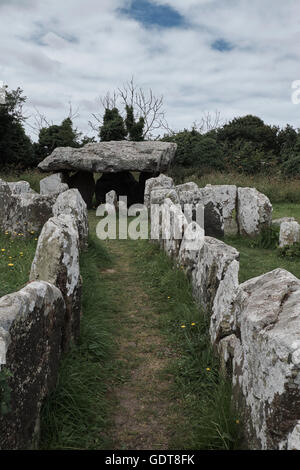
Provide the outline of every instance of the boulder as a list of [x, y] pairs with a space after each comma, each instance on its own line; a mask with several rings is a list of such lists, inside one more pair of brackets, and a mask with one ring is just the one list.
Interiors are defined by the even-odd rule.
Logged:
[[42, 171], [59, 171], [63, 170], [86, 171], [93, 173], [109, 173], [127, 171], [152, 172], [162, 172], [168, 169], [174, 158], [177, 146], [175, 143], [171, 143], [158, 141], [144, 141], [140, 142], [126, 141], [109, 141], [111, 142], [90, 143], [81, 148], [61, 147], [55, 149], [52, 154], [45, 158], [38, 166]]
[[211, 314], [215, 297], [221, 281], [224, 277], [229, 266], [234, 260], [239, 260], [239, 254], [237, 250], [221, 241], [211, 237], [205, 236], [204, 241], [200, 249], [197, 263], [192, 274], [192, 281], [193, 293], [199, 304], [210, 316]]
[[180, 247], [178, 258], [178, 265], [180, 268], [185, 270], [186, 274], [190, 277], [192, 274], [192, 272], [197, 264], [200, 251], [203, 245], [205, 236], [204, 229], [199, 226], [196, 222], [189, 223], [184, 232], [184, 235]]
[[233, 311], [235, 298], [237, 294], [239, 283], [238, 274], [239, 276], [239, 262], [235, 258], [228, 266], [224, 276], [220, 281], [213, 303], [212, 314], [210, 324], [210, 337], [213, 344], [215, 345], [224, 337], [233, 333], [234, 320]]
[[[184, 215], [181, 210], [180, 205], [174, 204], [170, 198], [166, 198], [163, 204], [162, 209], [162, 225], [161, 230], [162, 236], [161, 245], [167, 254], [171, 257], [175, 258], [178, 256], [181, 244], [185, 229], [187, 226], [187, 221]], [[153, 192], [152, 190], [151, 197], [152, 197]]]
[[20, 236], [26, 236], [31, 234], [40, 230], [44, 224], [52, 215], [52, 209], [56, 199], [56, 195], [41, 195], [32, 191], [18, 192], [12, 192], [8, 183], [0, 180], [0, 229], [3, 231], [8, 231], [14, 236], [22, 235]]
[[243, 412], [244, 432], [249, 448], [269, 450], [280, 449], [286, 449], [290, 446], [293, 439], [297, 437], [297, 427], [300, 417], [300, 280], [288, 272], [282, 269], [277, 269], [261, 276], [251, 279], [240, 285], [234, 304], [233, 314], [235, 323], [234, 330], [235, 338], [227, 337], [219, 343], [223, 356], [223, 360], [232, 374], [233, 390], [235, 402], [240, 404], [240, 408]]
[[261, 193], [254, 188], [249, 188], [238, 188], [238, 217], [239, 231], [241, 235], [245, 235], [250, 237], [254, 237], [258, 235], [262, 228], [269, 227], [272, 222], [272, 206], [267, 196]]
[[76, 222], [71, 215], [62, 214], [57, 217], [50, 218], [45, 224], [40, 234], [34, 259], [31, 267], [30, 278], [31, 281], [47, 281], [59, 288], [63, 295], [66, 307], [62, 344], [63, 350], [67, 350], [71, 342], [78, 340], [80, 331], [81, 299], [81, 281], [79, 263], [79, 236]]
[[171, 189], [153, 188], [150, 195], [150, 204], [163, 204], [165, 199], [168, 198], [175, 204], [179, 204], [179, 198], [177, 193], [175, 189]]
[[116, 208], [117, 208], [117, 204], [118, 200], [116, 192], [113, 190], [112, 190], [106, 194], [106, 204], [108, 204], [112, 205]]
[[8, 406], [10, 411], [6, 414], [0, 413], [0, 449], [15, 450], [21, 450], [34, 448], [38, 440], [39, 434], [40, 409], [45, 398], [55, 387], [57, 379], [61, 349], [62, 327], [65, 314], [65, 307], [63, 297], [59, 289], [47, 282], [33, 282], [17, 292], [5, 296], [0, 299], [0, 360], [1, 374], [5, 374], [5, 369], [9, 371], [10, 375], [7, 379], [7, 385], [11, 391]]
[[214, 206], [217, 206], [222, 213], [223, 220], [224, 226], [224, 235], [236, 235], [238, 232], [238, 226], [236, 218], [237, 214], [236, 207], [237, 209], [237, 187], [234, 185], [206, 185], [205, 188], [201, 188], [202, 194], [204, 198], [206, 204], [210, 201], [214, 203]]
[[80, 193], [87, 206], [88, 209], [92, 208], [93, 204], [93, 198], [95, 190], [95, 183], [94, 179], [93, 174], [86, 171], [79, 171], [71, 176], [68, 180], [68, 184], [70, 188], [77, 188]]
[[208, 201], [204, 203], [204, 223], [205, 235], [211, 237], [224, 238], [224, 221], [221, 208], [219, 204], [213, 201]]
[[285, 221], [280, 224], [279, 245], [279, 247], [290, 246], [300, 241], [300, 225], [295, 221], [287, 222]]
[[57, 173], [42, 179], [40, 182], [40, 194], [57, 194], [57, 195], [69, 189], [69, 187], [67, 183], [65, 183], [63, 174], [61, 173]]
[[88, 217], [87, 208], [86, 204], [77, 189], [71, 189], [59, 195], [53, 207], [53, 215], [57, 217], [61, 215], [71, 215], [76, 223], [78, 229], [80, 246], [81, 249], [86, 249], [88, 245]]
[[144, 203], [149, 209], [150, 205], [150, 196], [151, 192], [154, 188], [157, 189], [174, 189], [174, 184], [173, 179], [162, 174], [159, 175], [159, 176], [155, 178], [151, 178], [146, 181], [145, 186], [144, 199]]
[[184, 192], [187, 191], [198, 191], [198, 189], [199, 189], [197, 184], [193, 182], [187, 182], [176, 186], [176, 189], [178, 193]]
[[7, 183], [13, 195], [14, 194], [20, 195], [23, 193], [28, 193], [37, 194], [36, 192], [32, 190], [29, 183], [25, 181], [19, 181], [17, 182], [9, 182]]

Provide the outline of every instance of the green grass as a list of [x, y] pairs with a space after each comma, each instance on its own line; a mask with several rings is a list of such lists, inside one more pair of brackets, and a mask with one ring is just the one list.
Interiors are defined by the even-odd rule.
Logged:
[[111, 437], [109, 433], [111, 415], [114, 407], [114, 401], [109, 399], [110, 383], [118, 378], [118, 364], [113, 361], [115, 345], [114, 331], [118, 324], [117, 316], [118, 312], [113, 299], [113, 294], [100, 276], [100, 269], [111, 266], [111, 259], [105, 248], [96, 238], [92, 230], [89, 242], [89, 250], [81, 255], [81, 272], [83, 279], [83, 295], [80, 343], [69, 351], [62, 360], [56, 389], [48, 398], [43, 406], [41, 426], [42, 433], [40, 447], [42, 449], [109, 449], [111, 444]]
[[300, 224], [300, 203], [292, 203], [286, 202], [288, 203], [273, 203], [273, 209], [272, 218], [275, 219], [285, 217], [294, 217]]
[[170, 448], [175, 449], [234, 449], [239, 446], [240, 430], [241, 425], [236, 422], [238, 418], [232, 405], [231, 396], [231, 386], [220, 372], [219, 362], [210, 345], [209, 332], [209, 321], [207, 316], [199, 310], [193, 299], [190, 285], [183, 272], [175, 268], [171, 260], [154, 245], [145, 241], [136, 244], [134, 259], [142, 281], [152, 301], [160, 316], [159, 327], [171, 349], [176, 352], [176, 357], [171, 362], [166, 374], [171, 373], [174, 378], [173, 385], [169, 392], [170, 400], [176, 400], [180, 408], [178, 412], [179, 418], [172, 423], [173, 437]]
[[1, 233], [0, 236], [0, 297], [18, 290], [22, 288], [28, 282], [31, 266], [35, 253], [37, 241], [35, 239], [37, 234], [33, 234], [25, 239], [23, 236], [10, 237], [12, 236]]

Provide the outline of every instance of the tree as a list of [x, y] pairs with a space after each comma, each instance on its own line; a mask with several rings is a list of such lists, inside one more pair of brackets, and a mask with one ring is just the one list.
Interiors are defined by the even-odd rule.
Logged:
[[124, 140], [127, 134], [127, 132], [125, 128], [124, 121], [117, 108], [111, 108], [113, 109], [106, 108], [103, 120], [103, 125], [99, 129], [99, 136], [102, 142], [103, 141], [120, 140]]
[[6, 90], [5, 97], [5, 103], [0, 105], [0, 156], [2, 169], [8, 167], [16, 169], [22, 169], [33, 166], [35, 162], [33, 147], [30, 139], [26, 134], [23, 125], [26, 118], [23, 113], [23, 105], [26, 100], [21, 89], [17, 87], [17, 90], [10, 91]]
[[134, 116], [133, 106], [130, 106], [126, 105], [126, 115], [125, 124], [127, 132], [129, 135], [129, 140], [134, 141], [140, 141], [144, 140], [143, 133], [145, 122], [144, 118], [140, 117], [138, 121], [136, 123]]
[[[132, 131], [134, 135], [140, 136], [140, 129], [143, 121], [142, 139], [153, 137], [153, 133], [160, 129], [165, 130], [167, 127], [165, 116], [165, 112], [163, 108], [163, 96], [155, 96], [151, 88], [146, 92], [140, 87], [136, 86], [133, 78], [121, 87], [111, 93], [107, 92], [104, 96], [99, 98], [101, 108], [105, 110], [124, 109], [123, 119], [126, 120], [127, 110], [128, 106], [132, 111], [137, 127]], [[98, 128], [103, 126], [102, 111], [101, 112], [92, 114], [94, 121], [89, 122], [90, 127], [94, 130], [98, 130]]]
[[80, 133], [77, 132], [77, 129], [74, 129], [72, 120], [68, 117], [69, 118], [64, 119], [60, 125], [51, 125], [48, 127], [44, 127], [40, 130], [38, 143], [36, 146], [36, 153], [39, 160], [44, 158], [51, 153], [55, 148], [60, 147], [80, 147], [79, 139]]

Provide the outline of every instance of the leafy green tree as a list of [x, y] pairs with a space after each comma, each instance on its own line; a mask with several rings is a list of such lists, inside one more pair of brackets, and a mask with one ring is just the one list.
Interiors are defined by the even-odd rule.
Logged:
[[134, 141], [140, 141], [144, 140], [143, 134], [144, 130], [145, 120], [143, 117], [140, 117], [138, 121], [135, 121], [134, 114], [133, 106], [130, 106], [126, 105], [126, 113], [125, 124], [127, 132], [129, 136], [129, 140]]
[[124, 140], [127, 134], [125, 126], [124, 121], [117, 108], [110, 109], [106, 108], [103, 120], [103, 124], [99, 130], [99, 136], [102, 141], [120, 140]]
[[48, 155], [51, 154], [54, 149], [58, 147], [80, 147], [79, 140], [80, 133], [78, 133], [76, 129], [73, 128], [72, 120], [68, 117], [69, 118], [64, 119], [60, 125], [51, 125], [51, 126], [42, 128], [39, 133], [38, 145], [36, 147], [36, 153], [39, 160], [44, 158]]
[[23, 125], [25, 118], [23, 115], [22, 107], [26, 100], [21, 89], [19, 88], [16, 90], [6, 91], [5, 103], [0, 105], [0, 159], [2, 169], [10, 168], [19, 169], [29, 168], [35, 164], [35, 159], [33, 147], [31, 140], [26, 134]]

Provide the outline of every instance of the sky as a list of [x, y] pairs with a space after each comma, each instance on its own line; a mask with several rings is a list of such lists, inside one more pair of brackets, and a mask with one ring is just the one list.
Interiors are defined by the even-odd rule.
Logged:
[[93, 113], [104, 114], [98, 98], [120, 87], [133, 77], [136, 84], [146, 92], [151, 88], [156, 97], [162, 95], [169, 127], [175, 131], [190, 127], [207, 113], [220, 113], [221, 121], [225, 122], [235, 117], [250, 114], [258, 115], [267, 123], [283, 127], [288, 123], [300, 128], [300, 104], [292, 104], [292, 82], [300, 79], [300, 0], [176, 0], [33, 0], [0, 0], [0, 79], [11, 89], [22, 88], [27, 99], [25, 112], [29, 117], [26, 131], [36, 140], [35, 135], [29, 124], [33, 124], [37, 110], [51, 122], [58, 124], [68, 115], [70, 102], [78, 114], [74, 121], [75, 126], [85, 134], [93, 135], [88, 123]]

